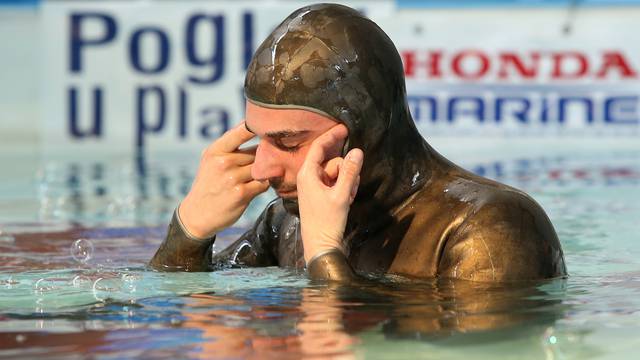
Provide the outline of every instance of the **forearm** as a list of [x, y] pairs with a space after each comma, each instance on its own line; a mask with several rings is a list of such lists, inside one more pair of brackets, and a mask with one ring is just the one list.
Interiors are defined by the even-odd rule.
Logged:
[[173, 216], [165, 239], [149, 263], [150, 266], [159, 271], [187, 271], [191, 272], [208, 271], [211, 269], [211, 248], [214, 242], [215, 236], [208, 239], [198, 239], [188, 234], [180, 223], [177, 210]]

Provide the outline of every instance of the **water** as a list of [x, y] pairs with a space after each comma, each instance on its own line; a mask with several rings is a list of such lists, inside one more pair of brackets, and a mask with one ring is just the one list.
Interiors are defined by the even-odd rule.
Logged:
[[[640, 214], [640, 149], [631, 141], [518, 139], [512, 141], [436, 139], [431, 143], [446, 156], [470, 169], [528, 191], [546, 209], [562, 241], [570, 278], [522, 286], [493, 286], [463, 282], [417, 281], [391, 276], [380, 283], [348, 287], [309, 282], [303, 274], [281, 268], [235, 269], [211, 273], [157, 273], [144, 268], [162, 238], [173, 208], [188, 189], [197, 161], [197, 153], [143, 158], [113, 157], [94, 159], [79, 157], [52, 158], [32, 152], [1, 153], [0, 164], [4, 170], [0, 190], [0, 358], [126, 358], [136, 356], [148, 358], [293, 358], [308, 357], [416, 359], [506, 358], [535, 359], [633, 358], [640, 343], [640, 249], [637, 220]], [[218, 240], [217, 249], [232, 241], [268, 202], [269, 194], [257, 200], [235, 228], [227, 230]]]

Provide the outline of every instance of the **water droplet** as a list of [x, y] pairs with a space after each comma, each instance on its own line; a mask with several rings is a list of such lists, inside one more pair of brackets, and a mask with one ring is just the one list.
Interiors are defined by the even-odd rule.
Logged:
[[86, 239], [78, 239], [72, 244], [70, 252], [72, 257], [78, 262], [85, 263], [91, 259], [93, 255], [94, 247], [91, 241]]
[[121, 275], [121, 279], [123, 282], [122, 287], [122, 291], [126, 293], [131, 294], [135, 293], [137, 289], [137, 284], [141, 277], [139, 274], [124, 273]]
[[114, 296], [118, 292], [122, 290], [121, 284], [118, 278], [104, 278], [100, 277], [94, 282], [92, 287], [94, 298], [99, 301], [104, 301], [109, 298]]
[[91, 280], [87, 277], [82, 275], [78, 275], [74, 277], [72, 281], [72, 285], [77, 288], [87, 286], [90, 284], [91, 284]]
[[34, 292], [37, 294], [41, 294], [53, 291], [59, 289], [59, 286], [56, 285], [57, 281], [57, 279], [52, 279], [40, 278], [34, 283], [33, 288]]
[[418, 180], [419, 180], [420, 174], [419, 170], [418, 172], [415, 173], [412, 179], [412, 186], [415, 186], [416, 185]]

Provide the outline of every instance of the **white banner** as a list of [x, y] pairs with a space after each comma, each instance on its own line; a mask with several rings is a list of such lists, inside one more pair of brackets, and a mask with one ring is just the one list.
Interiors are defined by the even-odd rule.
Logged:
[[[70, 148], [101, 150], [167, 149], [177, 146], [202, 147], [242, 118], [244, 109], [242, 90], [245, 70], [254, 50], [279, 22], [305, 3], [292, 1], [267, 3], [232, 1], [168, 1], [164, 2], [103, 2], [99, 3], [51, 2], [43, 5], [45, 46], [44, 67], [44, 146], [52, 151]], [[372, 14], [393, 8], [391, 2], [376, 2], [371, 9], [363, 2], [351, 1], [350, 5]]]
[[640, 28], [640, 7], [618, 8], [582, 8], [570, 17], [565, 8], [521, 9], [476, 9], [403, 11], [397, 16], [403, 20], [387, 22], [383, 19], [379, 24], [388, 32], [402, 53], [412, 114], [420, 129], [431, 135], [637, 135], [640, 115], [640, 44], [633, 39]]
[[[143, 149], [201, 148], [242, 118], [244, 70], [254, 50], [275, 25], [305, 2], [181, 1], [143, 2], [114, 2], [93, 3], [75, 2], [45, 2], [42, 11], [43, 44], [43, 141], [46, 152], [100, 151], [128, 153]], [[566, 9], [513, 9], [397, 10], [393, 1], [365, 2], [352, 1], [347, 4], [362, 10], [385, 30], [396, 44], [403, 57], [411, 109], [419, 128], [428, 136], [443, 135], [638, 135], [640, 80], [640, 45], [633, 38], [640, 28], [640, 8], [587, 8], [568, 19]]]

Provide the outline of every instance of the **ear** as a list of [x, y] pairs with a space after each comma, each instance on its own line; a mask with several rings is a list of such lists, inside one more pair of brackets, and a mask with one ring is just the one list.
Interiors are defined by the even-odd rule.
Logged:
[[344, 158], [349, 151], [350, 150], [349, 145], [349, 136], [347, 135], [345, 142], [343, 146], [342, 151], [340, 155], [340, 156]]
[[351, 130], [348, 125], [347, 123], [341, 121], [341, 122], [347, 129], [347, 137], [345, 138], [343, 147], [340, 156], [344, 158], [349, 151], [351, 150], [350, 145], [350, 134]]

